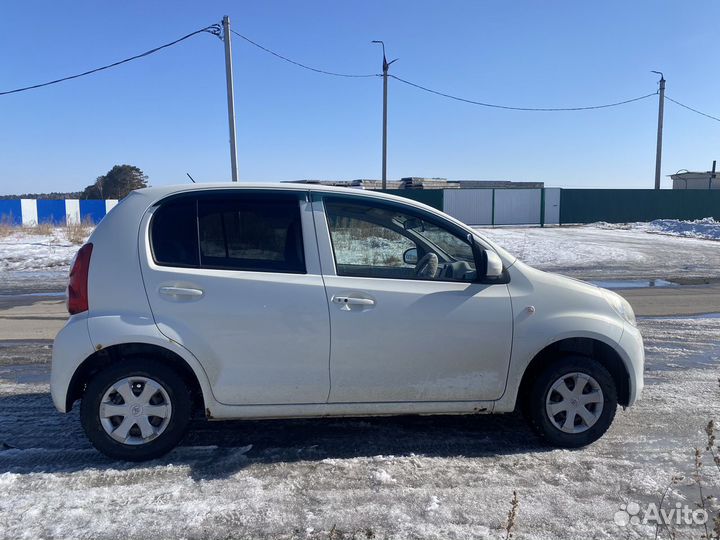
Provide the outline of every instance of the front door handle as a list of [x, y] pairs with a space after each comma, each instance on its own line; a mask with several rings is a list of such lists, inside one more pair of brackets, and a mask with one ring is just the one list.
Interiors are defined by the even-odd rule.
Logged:
[[346, 296], [332, 296], [332, 302], [340, 305], [342, 307], [339, 309], [346, 311], [350, 311], [353, 305], [357, 306], [361, 306], [365, 308], [373, 307], [375, 305], [375, 301], [373, 299], [356, 297]]
[[162, 286], [159, 290], [160, 294], [167, 296], [178, 297], [198, 298], [204, 295], [203, 290], [195, 288], [185, 287], [166, 286]]

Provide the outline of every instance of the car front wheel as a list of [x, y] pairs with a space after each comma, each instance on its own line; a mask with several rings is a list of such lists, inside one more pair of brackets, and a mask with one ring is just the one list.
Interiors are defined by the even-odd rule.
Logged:
[[533, 427], [549, 444], [560, 447], [575, 448], [589, 445], [601, 437], [607, 430], [613, 421], [617, 407], [617, 390], [612, 377], [604, 366], [592, 358], [578, 357], [567, 357], [554, 362], [539, 374], [532, 386], [525, 407], [526, 413]]
[[131, 359], [122, 361], [115, 365], [100, 372], [89, 382], [81, 403], [81, 421], [87, 436], [95, 448], [110, 458], [131, 461], [141, 461], [158, 458], [173, 449], [185, 435], [191, 415], [191, 403], [189, 391], [183, 380], [176, 372], [164, 365], [143, 359]]

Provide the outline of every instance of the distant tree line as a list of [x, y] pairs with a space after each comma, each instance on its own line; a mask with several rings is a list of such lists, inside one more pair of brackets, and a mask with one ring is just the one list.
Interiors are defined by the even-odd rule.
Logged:
[[123, 164], [125, 165], [116, 165], [104, 175], [97, 178], [94, 183], [88, 186], [83, 191], [72, 192], [33, 193], [18, 195], [0, 195], [0, 199], [117, 199], [121, 199], [128, 195], [133, 190], [148, 187], [148, 178], [139, 167]]
[[0, 200], [27, 199], [77, 199], [82, 198], [81, 196], [82, 192], [53, 192], [49, 193], [31, 193], [16, 195], [0, 195]]

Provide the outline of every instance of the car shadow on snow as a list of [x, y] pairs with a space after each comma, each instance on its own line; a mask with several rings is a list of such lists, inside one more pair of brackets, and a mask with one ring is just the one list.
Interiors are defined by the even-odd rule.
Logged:
[[64, 415], [56, 412], [47, 393], [0, 396], [0, 473], [69, 473], [87, 470], [129, 470], [171, 465], [188, 467], [193, 479], [225, 478], [250, 465], [357, 458], [377, 456], [482, 457], [548, 450], [519, 415], [421, 416], [244, 421], [215, 421], [195, 420], [181, 445], [163, 458], [145, 463], [114, 462], [95, 451], [86, 438], [80, 425], [77, 406], [71, 413]]

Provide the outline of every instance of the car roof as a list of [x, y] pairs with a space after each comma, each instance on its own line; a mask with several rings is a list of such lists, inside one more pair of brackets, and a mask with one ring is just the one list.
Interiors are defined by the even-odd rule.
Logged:
[[198, 183], [190, 184], [186, 183], [144, 188], [137, 190], [137, 192], [151, 196], [157, 195], [163, 197], [174, 193], [208, 189], [212, 190], [223, 189], [277, 189], [299, 191], [319, 191], [362, 192], [366, 190], [356, 188], [305, 183], [279, 182], [215, 182], [211, 183]]
[[133, 192], [148, 198], [154, 203], [174, 194], [219, 190], [267, 190], [334, 193], [341, 194], [350, 194], [404, 202], [412, 206], [427, 208], [427, 206], [410, 199], [392, 194], [381, 192], [348, 187], [330, 186], [320, 184], [290, 183], [265, 183], [226, 182], [220, 183], [181, 184], [143, 188]]

